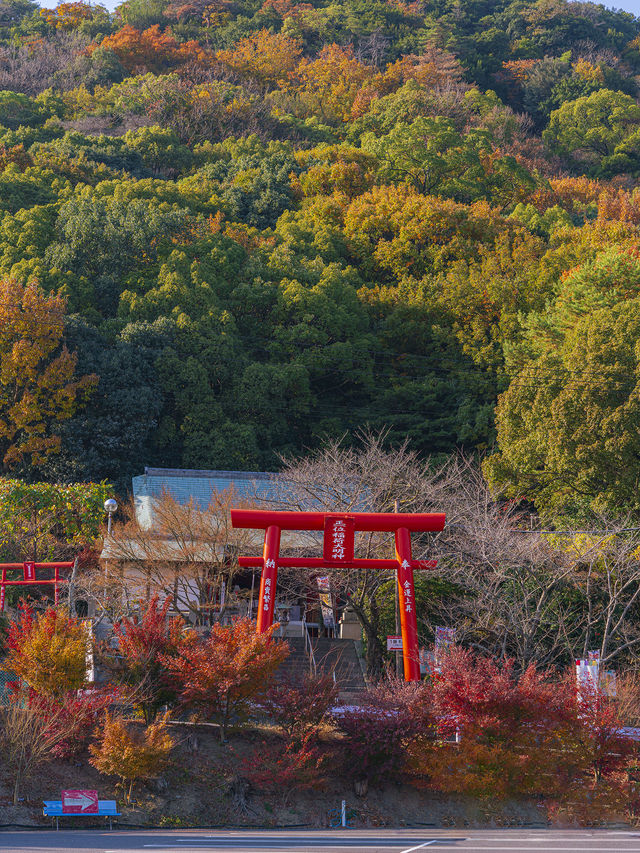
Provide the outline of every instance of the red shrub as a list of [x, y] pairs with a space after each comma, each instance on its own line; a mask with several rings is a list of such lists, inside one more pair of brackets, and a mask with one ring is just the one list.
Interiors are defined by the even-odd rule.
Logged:
[[301, 739], [306, 735], [317, 730], [328, 711], [335, 704], [338, 694], [338, 689], [330, 674], [316, 676], [306, 675], [300, 680], [285, 679], [274, 684], [267, 691], [260, 705], [270, 718], [280, 727], [289, 739]]
[[263, 742], [252, 751], [251, 755], [243, 760], [241, 766], [241, 774], [252, 786], [261, 791], [273, 794], [281, 794], [285, 803], [295, 790], [321, 789], [326, 783], [329, 762], [329, 752], [319, 744], [311, 731], [298, 741], [288, 740], [277, 744]]
[[27, 702], [29, 709], [50, 720], [51, 732], [60, 734], [60, 739], [56, 738], [51, 753], [54, 758], [66, 760], [82, 752], [88, 744], [94, 729], [100, 718], [116, 698], [112, 691], [87, 690], [77, 692], [71, 691], [59, 699], [56, 699], [30, 691]]
[[398, 781], [406, 763], [407, 746], [419, 736], [431, 736], [435, 731], [432, 717], [429, 688], [425, 683], [407, 684], [395, 679], [391, 679], [368, 693], [364, 703], [360, 706], [341, 710], [333, 715], [334, 724], [343, 734], [344, 769], [345, 775], [377, 784], [390, 780]]

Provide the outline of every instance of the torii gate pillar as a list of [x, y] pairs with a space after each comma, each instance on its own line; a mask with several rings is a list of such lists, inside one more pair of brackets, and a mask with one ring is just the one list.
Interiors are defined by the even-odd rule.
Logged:
[[[420, 681], [420, 670], [414, 580], [414, 570], [434, 569], [437, 564], [436, 560], [420, 561], [413, 560], [411, 550], [411, 532], [433, 532], [443, 530], [445, 522], [445, 514], [356, 513], [286, 512], [231, 509], [232, 527], [265, 529], [263, 557], [239, 557], [239, 565], [246, 567], [260, 567], [262, 571], [257, 622], [257, 632], [267, 632], [273, 623], [278, 567], [333, 569], [343, 568], [396, 570], [399, 595], [405, 681]], [[324, 530], [324, 549], [322, 558], [279, 558], [281, 532], [283, 530]], [[354, 558], [354, 531], [395, 532], [396, 559], [374, 559]]]

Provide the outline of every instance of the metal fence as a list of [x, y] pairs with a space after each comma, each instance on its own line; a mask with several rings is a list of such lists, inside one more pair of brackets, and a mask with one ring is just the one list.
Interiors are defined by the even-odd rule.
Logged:
[[10, 690], [9, 684], [16, 681], [16, 676], [13, 672], [0, 669], [0, 705], [8, 703], [11, 691]]

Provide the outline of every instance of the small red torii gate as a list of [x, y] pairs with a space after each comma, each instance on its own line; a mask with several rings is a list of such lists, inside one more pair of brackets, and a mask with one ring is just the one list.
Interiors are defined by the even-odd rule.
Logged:
[[[68, 582], [66, 578], [61, 578], [59, 573], [60, 569], [73, 568], [75, 562], [44, 562], [27, 561], [20, 563], [0, 563], [0, 612], [4, 611], [6, 586], [26, 586], [48, 584], [54, 584], [54, 601], [57, 606], [59, 600], [59, 584]], [[52, 569], [54, 573], [54, 578], [36, 579], [36, 569]], [[22, 571], [23, 575], [22, 579], [7, 580], [7, 571]]]
[[[411, 550], [411, 532], [440, 532], [445, 526], [445, 513], [336, 513], [231, 509], [232, 526], [238, 528], [265, 529], [263, 557], [238, 557], [239, 565], [245, 567], [260, 567], [262, 571], [257, 621], [257, 632], [266, 632], [273, 623], [278, 567], [335, 569], [344, 568], [397, 570], [405, 681], [419, 681], [420, 675], [417, 622], [415, 609], [414, 570], [434, 569], [437, 564], [435, 560], [423, 561], [413, 560]], [[324, 531], [323, 557], [281, 558], [279, 554], [281, 530]], [[354, 558], [354, 536], [356, 532], [394, 532], [396, 559]]]

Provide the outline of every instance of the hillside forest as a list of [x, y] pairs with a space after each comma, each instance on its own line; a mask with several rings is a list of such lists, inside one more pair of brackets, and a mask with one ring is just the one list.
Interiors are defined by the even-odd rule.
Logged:
[[481, 457], [488, 481], [510, 498], [526, 501], [544, 517], [583, 518], [591, 513], [637, 513], [640, 398], [640, 188], [640, 19], [590, 3], [553, 0], [126, 0], [113, 12], [78, 1], [43, 9], [28, 0], [1, 0], [0, 5], [0, 358], [0, 448], [3, 476], [60, 483], [108, 479], [123, 489], [143, 465], [276, 471], [282, 458], [363, 429], [384, 430], [390, 447], [408, 440], [420, 455], [441, 459], [458, 450]]

